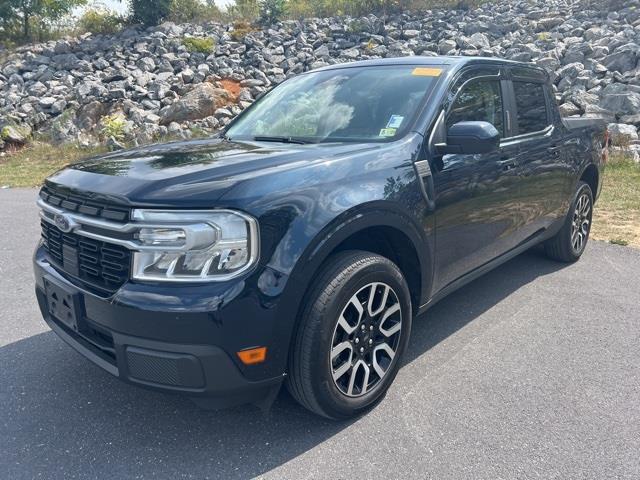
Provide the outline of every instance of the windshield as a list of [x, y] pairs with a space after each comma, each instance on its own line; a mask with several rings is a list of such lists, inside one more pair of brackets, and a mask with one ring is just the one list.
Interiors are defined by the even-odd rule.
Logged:
[[258, 140], [312, 142], [385, 141], [400, 137], [411, 123], [423, 100], [431, 90], [442, 70], [438, 68], [423, 68], [405, 65], [337, 69], [308, 73], [288, 80], [274, 89], [256, 102], [252, 108], [238, 118], [226, 132], [228, 138], [242, 140]]

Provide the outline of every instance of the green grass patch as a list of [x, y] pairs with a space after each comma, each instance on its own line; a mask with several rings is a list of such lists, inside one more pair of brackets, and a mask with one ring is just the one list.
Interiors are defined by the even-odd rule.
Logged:
[[196, 37], [185, 37], [181, 40], [183, 44], [190, 53], [202, 53], [206, 55], [210, 54], [213, 52], [215, 44], [214, 39], [209, 37], [202, 38]]
[[616, 238], [612, 239], [610, 241], [611, 244], [626, 246], [630, 243], [627, 240]]
[[[613, 156], [605, 169], [602, 191], [594, 210], [592, 233], [594, 239], [603, 240], [614, 244], [640, 247], [640, 165], [620, 156]], [[32, 187], [40, 185], [46, 177], [65, 166], [83, 159], [107, 151], [104, 147], [88, 149], [75, 145], [53, 146], [46, 143], [34, 142], [26, 147], [6, 152], [0, 159], [0, 186], [7, 185], [14, 187]], [[192, 129], [194, 139], [206, 135], [205, 131], [196, 127]]]
[[623, 244], [640, 247], [640, 165], [622, 156], [613, 156], [605, 168], [602, 191], [595, 207], [592, 230], [593, 238], [603, 240], [621, 245]]
[[76, 162], [84, 158], [104, 152], [104, 148], [95, 148], [89, 149], [80, 147], [76, 145], [54, 146], [44, 143], [35, 142], [30, 145], [18, 150], [9, 150], [0, 160], [0, 186], [7, 185], [11, 187], [32, 187], [41, 185], [45, 178], [66, 165]]

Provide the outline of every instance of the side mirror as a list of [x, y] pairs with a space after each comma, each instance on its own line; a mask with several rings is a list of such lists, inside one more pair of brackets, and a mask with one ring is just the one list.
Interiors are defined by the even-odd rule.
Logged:
[[498, 131], [491, 123], [482, 121], [463, 121], [455, 124], [450, 127], [447, 133], [447, 144], [436, 144], [436, 151], [441, 154], [481, 154], [494, 152], [498, 149], [500, 140], [500, 135]]

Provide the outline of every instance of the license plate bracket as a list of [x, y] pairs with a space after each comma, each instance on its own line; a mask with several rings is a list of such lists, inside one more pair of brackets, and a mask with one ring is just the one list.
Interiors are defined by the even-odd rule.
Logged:
[[63, 285], [48, 275], [43, 277], [49, 314], [72, 330], [77, 331], [82, 310], [82, 305], [81, 298], [78, 291]]

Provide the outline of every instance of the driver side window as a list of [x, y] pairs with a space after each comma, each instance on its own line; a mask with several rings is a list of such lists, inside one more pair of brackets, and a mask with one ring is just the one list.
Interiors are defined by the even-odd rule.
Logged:
[[452, 105], [447, 117], [446, 126], [447, 130], [454, 124], [463, 121], [483, 121], [491, 123], [498, 131], [501, 137], [504, 137], [503, 112], [503, 105], [499, 80], [495, 79], [479, 78], [470, 81], [461, 89]]

